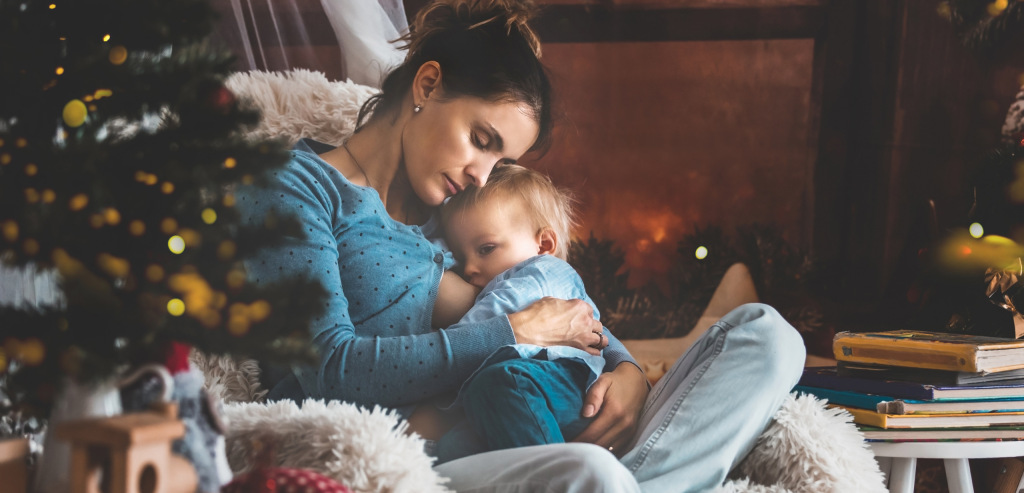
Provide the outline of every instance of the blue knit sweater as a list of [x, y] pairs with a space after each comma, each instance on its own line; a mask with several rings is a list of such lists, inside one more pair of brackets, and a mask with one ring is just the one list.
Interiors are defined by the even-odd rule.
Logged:
[[[330, 294], [324, 315], [315, 320], [310, 330], [321, 361], [316, 367], [297, 367], [271, 390], [270, 398], [323, 398], [398, 408], [406, 416], [414, 404], [454, 390], [498, 347], [516, 343], [507, 315], [436, 330], [431, 325], [431, 316], [442, 272], [453, 265], [453, 258], [440, 239], [436, 218], [421, 226], [401, 224], [389, 217], [376, 190], [351, 184], [341, 173], [317, 156], [332, 147], [306, 139], [297, 144], [287, 165], [270, 176], [269, 185], [248, 187], [238, 192], [238, 205], [245, 221], [259, 224], [270, 210], [296, 215], [307, 237], [288, 237], [283, 245], [265, 250], [245, 263], [252, 282], [272, 282], [276, 277], [302, 275], [318, 279]], [[616, 339], [605, 351], [608, 371], [622, 361], [634, 361]]]

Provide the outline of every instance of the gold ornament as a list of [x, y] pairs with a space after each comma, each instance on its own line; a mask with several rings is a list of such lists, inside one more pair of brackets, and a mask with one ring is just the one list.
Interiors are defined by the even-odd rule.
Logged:
[[88, 111], [84, 103], [78, 99], [74, 99], [66, 104], [63, 110], [63, 119], [66, 125], [75, 128], [81, 126], [85, 121], [88, 114]]

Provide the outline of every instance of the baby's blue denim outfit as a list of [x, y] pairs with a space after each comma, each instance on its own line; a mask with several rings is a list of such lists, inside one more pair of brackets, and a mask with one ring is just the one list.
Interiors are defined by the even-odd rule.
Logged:
[[[578, 435], [591, 420], [581, 417], [584, 396], [589, 387], [604, 370], [605, 359], [575, 348], [562, 346], [546, 347], [517, 344], [498, 349], [469, 378], [460, 391], [455, 406], [462, 405], [467, 417], [438, 441], [437, 448], [438, 463], [445, 462], [484, 451], [551, 443], [562, 443]], [[538, 255], [522, 262], [498, 275], [485, 286], [469, 312], [459, 322], [471, 323], [513, 313], [546, 296], [567, 299], [582, 299], [592, 307], [594, 318], [600, 319], [598, 310], [585, 291], [582, 280], [569, 263], [550, 255]]]

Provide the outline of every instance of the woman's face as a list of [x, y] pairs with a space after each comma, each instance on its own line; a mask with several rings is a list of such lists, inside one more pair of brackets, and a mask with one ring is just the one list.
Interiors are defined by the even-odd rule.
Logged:
[[526, 105], [519, 103], [490, 102], [474, 97], [458, 97], [446, 100], [432, 98], [423, 105], [421, 112], [413, 114], [403, 133], [403, 158], [411, 185], [417, 196], [427, 205], [438, 206], [447, 198], [470, 186], [483, 186], [494, 166], [500, 163], [513, 163], [529, 150], [538, 136], [539, 128]]

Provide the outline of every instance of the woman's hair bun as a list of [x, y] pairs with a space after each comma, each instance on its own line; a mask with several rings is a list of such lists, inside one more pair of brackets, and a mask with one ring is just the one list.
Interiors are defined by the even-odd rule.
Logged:
[[436, 0], [420, 10], [411, 24], [409, 33], [402, 38], [408, 51], [407, 59], [414, 57], [428, 40], [438, 34], [455, 30], [466, 30], [494, 28], [503, 26], [507, 35], [512, 35], [516, 30], [523, 38], [538, 59], [541, 55], [540, 41], [528, 24], [536, 12], [534, 0]]

